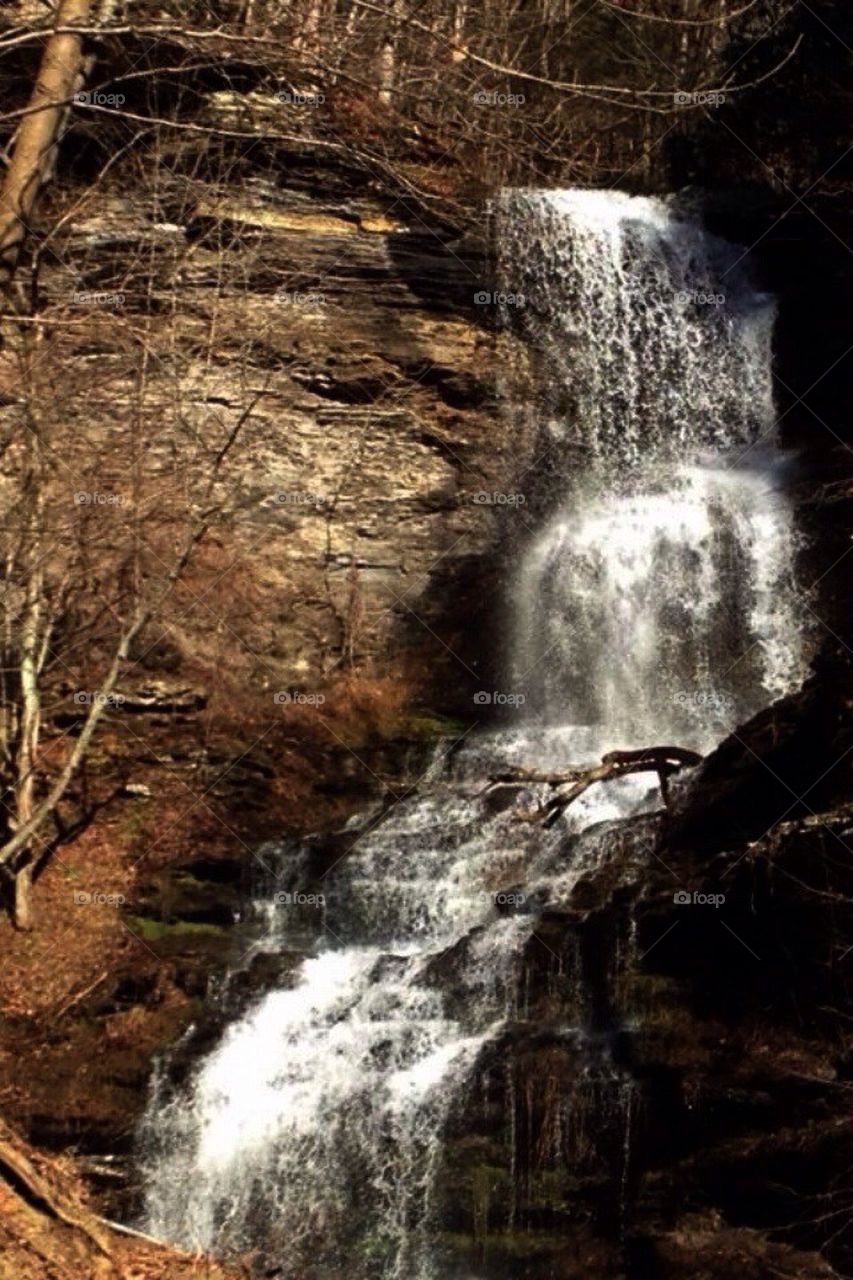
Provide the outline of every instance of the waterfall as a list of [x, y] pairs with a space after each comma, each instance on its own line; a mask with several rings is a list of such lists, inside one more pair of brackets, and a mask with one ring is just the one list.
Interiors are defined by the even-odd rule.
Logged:
[[702, 749], [790, 687], [799, 668], [799, 654], [791, 638], [799, 635], [802, 607], [790, 584], [796, 545], [789, 512], [779, 489], [781, 464], [776, 458], [729, 466], [717, 458], [707, 464], [673, 466], [664, 491], [655, 491], [638, 475], [634, 491], [592, 500], [554, 518], [527, 554], [518, 588], [517, 655], [523, 664], [525, 696], [546, 720], [563, 721], [567, 714], [582, 722], [605, 726], [614, 746], [638, 746], [667, 739]]
[[[397, 803], [383, 819], [352, 827], [351, 849], [317, 885], [299, 879], [300, 851], [287, 847], [265, 853], [278, 870], [252, 907], [267, 924], [255, 949], [284, 954], [305, 947], [304, 895], [316, 924], [310, 952], [289, 976], [236, 1017], [183, 1083], [159, 1076], [142, 1129], [146, 1231], [188, 1246], [224, 1252], [253, 1250], [286, 1277], [350, 1275], [360, 1280], [447, 1280], [435, 1243], [434, 1191], [444, 1135], [484, 1050], [516, 1015], [518, 958], [531, 936], [538, 903], [560, 900], [599, 856], [601, 824], [644, 809], [647, 785], [630, 778], [590, 791], [567, 811], [562, 827], [546, 832], [477, 794], [488, 775], [513, 765], [594, 762], [605, 749], [669, 741], [705, 749], [728, 727], [792, 685], [800, 673], [802, 620], [791, 578], [796, 541], [784, 495], [785, 460], [775, 440], [771, 376], [772, 301], [753, 287], [742, 250], [713, 237], [669, 202], [598, 192], [511, 192], [498, 203], [494, 218], [513, 310], [506, 320], [527, 339], [537, 394], [521, 398], [548, 465], [532, 477], [541, 488], [541, 520], [521, 555], [512, 593], [512, 687], [527, 698], [515, 729], [474, 733], [449, 761], [440, 746], [428, 786]], [[567, 823], [577, 833], [571, 861], [562, 856]], [[627, 1179], [628, 1147], [615, 1177]], [[527, 792], [515, 804], [529, 807], [538, 797]]]
[[498, 237], [513, 278], [514, 322], [534, 351], [541, 456], [558, 459], [548, 518], [526, 554], [513, 595], [515, 680], [538, 715], [547, 722], [598, 724], [616, 747], [669, 739], [702, 748], [793, 685], [799, 670], [803, 608], [791, 584], [796, 541], [784, 488], [789, 463], [777, 445], [771, 371], [774, 300], [754, 287], [744, 250], [711, 235], [671, 201], [597, 192], [514, 192], [497, 210]]
[[770, 350], [775, 309], [773, 299], [752, 285], [744, 250], [707, 233], [696, 220], [667, 201], [608, 192], [571, 190], [554, 192], [513, 192], [495, 206], [494, 223], [506, 284], [504, 310], [519, 317], [527, 336], [539, 348], [536, 412], [557, 436], [574, 437], [584, 454], [584, 470], [608, 474], [611, 489], [617, 475], [654, 474], [663, 460], [682, 460], [704, 449], [746, 449], [765, 434], [774, 421]]

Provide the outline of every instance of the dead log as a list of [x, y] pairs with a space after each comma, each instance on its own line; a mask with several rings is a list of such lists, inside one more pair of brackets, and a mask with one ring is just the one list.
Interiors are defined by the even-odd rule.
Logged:
[[632, 750], [619, 750], [608, 753], [602, 757], [602, 763], [620, 765], [650, 761], [660, 762], [678, 767], [690, 767], [700, 764], [703, 757], [693, 750], [671, 746], [663, 746]]
[[517, 768], [492, 778], [484, 794], [503, 787], [522, 787], [532, 785], [548, 785], [558, 792], [550, 802], [533, 815], [524, 815], [525, 820], [540, 819], [546, 827], [553, 826], [565, 808], [596, 782], [605, 781], [639, 772], [653, 772], [657, 774], [664, 804], [668, 808], [670, 803], [668, 784], [670, 776], [685, 767], [691, 767], [700, 763], [703, 756], [689, 749], [669, 746], [613, 751], [606, 754], [598, 765], [580, 766], [557, 772], [546, 772]]

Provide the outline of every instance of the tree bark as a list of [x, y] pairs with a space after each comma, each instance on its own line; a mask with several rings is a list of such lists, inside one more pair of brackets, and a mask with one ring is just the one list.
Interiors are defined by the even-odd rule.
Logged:
[[31, 931], [33, 927], [32, 898], [33, 877], [34, 867], [29, 863], [16, 872], [14, 882], [13, 921], [15, 927], [22, 931]]
[[400, 34], [399, 29], [399, 0], [392, 0], [389, 11], [388, 26], [379, 52], [377, 74], [379, 84], [378, 99], [385, 106], [391, 105], [397, 74], [397, 46]]
[[[39, 682], [40, 625], [44, 602], [43, 548], [41, 538], [44, 500], [41, 469], [41, 442], [37, 429], [31, 428], [26, 440], [30, 459], [30, 473], [27, 488], [30, 507], [27, 520], [26, 553], [28, 559], [25, 606], [21, 626], [20, 651], [20, 721], [14, 785], [15, 802], [14, 823], [16, 831], [31, 821], [34, 805], [35, 773], [41, 722], [41, 704]], [[31, 902], [34, 867], [34, 856], [31, 843], [21, 850], [15, 872], [14, 925], [21, 930], [30, 930], [33, 926]]]
[[[0, 191], [0, 288], [7, 289], [14, 275], [40, 193], [49, 178], [62, 122], [82, 71], [82, 35], [55, 33], [48, 38], [37, 78], [29, 102], [30, 113], [23, 117], [14, 151]], [[92, 7], [91, 0], [61, 0], [56, 13], [56, 27], [83, 25], [89, 21]]]

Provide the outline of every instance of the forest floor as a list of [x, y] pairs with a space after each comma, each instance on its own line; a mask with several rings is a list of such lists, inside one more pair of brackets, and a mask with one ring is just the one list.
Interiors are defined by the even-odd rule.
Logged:
[[[66, 1204], [85, 1206], [90, 1196], [71, 1146], [61, 1154], [31, 1147], [19, 1136], [34, 1126], [46, 1132], [80, 1132], [120, 1123], [125, 1091], [108, 1085], [116, 1064], [129, 1054], [141, 1065], [182, 1028], [191, 1004], [170, 978], [169, 966], [124, 919], [124, 906], [94, 900], [98, 893], [133, 900], [137, 871], [127, 858], [127, 842], [118, 832], [127, 823], [118, 804], [52, 860], [37, 884], [38, 924], [32, 933], [15, 932], [5, 923], [4, 964], [0, 973], [0, 1005], [4, 1010], [0, 1040], [0, 1107], [15, 1121], [21, 1147]], [[0, 1280], [184, 1280], [226, 1280], [246, 1273], [103, 1230], [109, 1257], [83, 1232], [61, 1220], [13, 1178], [0, 1179]], [[177, 796], [165, 796], [160, 780], [157, 823], [165, 834], [177, 811]], [[172, 851], [181, 858], [181, 843], [176, 839]], [[122, 985], [129, 999], [121, 1000]]]

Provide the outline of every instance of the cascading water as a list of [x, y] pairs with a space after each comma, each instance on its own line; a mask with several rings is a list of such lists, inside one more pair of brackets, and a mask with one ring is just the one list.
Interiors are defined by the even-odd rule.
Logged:
[[[725, 728], [789, 686], [800, 672], [800, 618], [790, 579], [794, 540], [773, 433], [771, 361], [772, 302], [753, 289], [737, 250], [661, 201], [590, 192], [518, 192], [503, 198], [495, 212], [499, 238], [523, 302], [512, 322], [528, 332], [537, 372], [536, 429], [555, 463], [544, 523], [523, 556], [514, 594], [513, 687], [526, 693], [526, 722], [514, 731], [471, 735], [449, 764], [437, 759], [426, 785], [381, 819], [352, 830], [352, 848], [322, 880], [315, 947], [294, 977], [235, 1020], [182, 1086], [159, 1080], [143, 1129], [147, 1231], [186, 1245], [224, 1251], [254, 1248], [286, 1277], [347, 1275], [385, 1280], [447, 1280], [434, 1246], [433, 1195], [444, 1130], [482, 1052], [517, 1013], [516, 958], [532, 933], [535, 903], [560, 900], [598, 856], [600, 824], [642, 808], [647, 786], [628, 779], [588, 792], [562, 819], [580, 834], [569, 866], [560, 856], [566, 828], [545, 832], [478, 794], [486, 777], [515, 764], [544, 767], [594, 761], [607, 749], [674, 741], [703, 749]], [[259, 949], [281, 952], [303, 945], [297, 856], [281, 850], [282, 875], [254, 905], [269, 923]], [[537, 796], [526, 793], [515, 804], [529, 808]]]
[[540, 715], [550, 723], [597, 723], [617, 745], [640, 745], [669, 737], [701, 748], [792, 685], [800, 665], [801, 610], [790, 584], [796, 541], [783, 488], [787, 464], [775, 440], [771, 361], [774, 301], [753, 287], [743, 250], [708, 234], [666, 201], [599, 192], [515, 192], [497, 210], [498, 236], [524, 304], [514, 319], [535, 350], [542, 451], [558, 459], [550, 517], [525, 558], [515, 593], [515, 677]]

